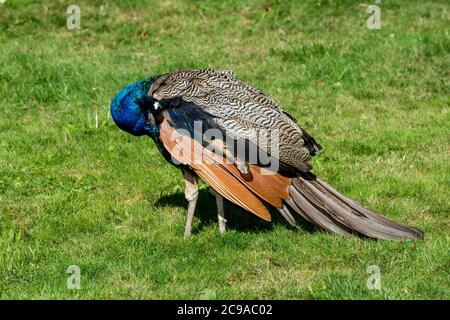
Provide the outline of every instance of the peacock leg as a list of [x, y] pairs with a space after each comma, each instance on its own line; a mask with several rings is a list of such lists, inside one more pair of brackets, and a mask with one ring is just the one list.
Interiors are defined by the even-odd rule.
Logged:
[[194, 214], [198, 197], [198, 193], [197, 176], [194, 172], [187, 168], [182, 169], [185, 185], [185, 197], [188, 202], [187, 218], [185, 227], [184, 238], [188, 238], [191, 234]]
[[224, 209], [223, 198], [221, 195], [211, 188], [210, 187], [210, 192], [216, 197], [217, 211], [218, 220], [219, 230], [221, 234], [225, 233], [226, 229], [226, 224], [227, 220], [225, 218], [224, 213]]

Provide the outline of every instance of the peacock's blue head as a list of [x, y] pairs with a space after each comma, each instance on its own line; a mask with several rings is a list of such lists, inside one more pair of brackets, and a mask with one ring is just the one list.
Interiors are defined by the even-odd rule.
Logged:
[[152, 105], [151, 98], [147, 98], [147, 93], [151, 84], [152, 84], [154, 79], [150, 78], [146, 80], [137, 82], [127, 86], [118, 93], [112, 101], [110, 110], [113, 119], [119, 128], [135, 136], [148, 135], [152, 136], [155, 132], [155, 129], [153, 116], [150, 111]]

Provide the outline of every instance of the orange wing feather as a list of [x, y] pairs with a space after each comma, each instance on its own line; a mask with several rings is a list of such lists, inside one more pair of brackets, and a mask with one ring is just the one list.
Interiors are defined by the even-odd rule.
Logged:
[[266, 169], [253, 165], [249, 165], [251, 175], [250, 179], [245, 179], [234, 165], [224, 160], [223, 156], [205, 148], [201, 144], [187, 136], [177, 132], [175, 128], [171, 126], [166, 119], [160, 124], [160, 137], [164, 146], [174, 158], [181, 163], [189, 166], [206, 182], [225, 198], [267, 221], [271, 221], [271, 216], [264, 202], [265, 202], [278, 208], [282, 208], [282, 200], [289, 199], [289, 193], [288, 188], [291, 183], [291, 179], [277, 174], [267, 174]]

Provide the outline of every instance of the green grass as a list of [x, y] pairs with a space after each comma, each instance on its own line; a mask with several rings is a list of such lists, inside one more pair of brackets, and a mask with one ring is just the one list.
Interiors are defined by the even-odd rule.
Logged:
[[[381, 30], [366, 29], [367, 10], [357, 1], [225, 1], [209, 2], [159, 1], [152, 4], [145, 1], [75, 1], [81, 8], [81, 31], [66, 30], [66, 1], [8, 1], [0, 7], [0, 297], [4, 299], [53, 298], [202, 298], [205, 292], [214, 292], [216, 298], [330, 299], [450, 299], [449, 172], [449, 77], [450, 63], [449, 10], [448, 1], [383, 1], [381, 5]], [[215, 221], [215, 200], [203, 185], [192, 239], [182, 240], [186, 207], [181, 174], [162, 159], [150, 139], [132, 137], [117, 129], [108, 113], [110, 101], [120, 88], [141, 78], [186, 67], [205, 67], [234, 70], [240, 78], [266, 91], [292, 114], [324, 145], [325, 153], [313, 159], [316, 174], [350, 196], [393, 219], [419, 227], [427, 233], [424, 241], [406, 242], [371, 241], [331, 235], [305, 225], [295, 231], [276, 216], [270, 225], [227, 203], [228, 233], [219, 235]], [[81, 267], [81, 290], [66, 289], [67, 267], [74, 264]], [[367, 289], [367, 266], [378, 265], [381, 270], [381, 291]], [[95, 127], [95, 113], [99, 114], [99, 128]]]

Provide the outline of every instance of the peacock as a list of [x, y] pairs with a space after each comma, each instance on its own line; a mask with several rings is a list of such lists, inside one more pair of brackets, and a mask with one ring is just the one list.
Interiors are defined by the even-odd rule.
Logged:
[[113, 98], [110, 110], [113, 119], [119, 128], [135, 136], [149, 136], [155, 143], [160, 153], [169, 162], [182, 170], [185, 186], [185, 197], [188, 202], [187, 215], [184, 235], [186, 239], [191, 235], [194, 214], [198, 196], [198, 178], [203, 179], [212, 189], [216, 198], [218, 223], [220, 232], [226, 232], [226, 222], [223, 203], [224, 198], [266, 221], [271, 222], [270, 208], [275, 208], [290, 225], [297, 227], [301, 218], [318, 227], [333, 233], [344, 235], [355, 235], [369, 238], [395, 240], [422, 239], [424, 234], [421, 230], [392, 221], [366, 208], [359, 203], [343, 195], [313, 174], [310, 158], [323, 150], [321, 146], [312, 135], [297, 123], [296, 119], [283, 109], [263, 91], [253, 87], [238, 79], [233, 71], [217, 71], [209, 69], [187, 69], [151, 77], [127, 86]]

